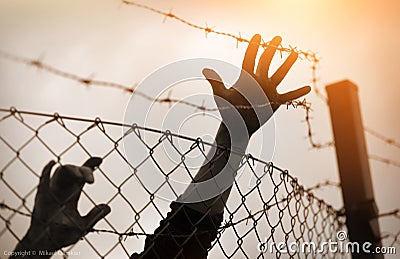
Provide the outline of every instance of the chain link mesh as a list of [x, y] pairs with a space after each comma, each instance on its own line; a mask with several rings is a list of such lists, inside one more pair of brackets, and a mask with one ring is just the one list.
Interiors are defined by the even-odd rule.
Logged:
[[[11, 251], [26, 232], [34, 203], [34, 198], [42, 168], [51, 158], [61, 165], [68, 163], [79, 163], [92, 156], [99, 156], [103, 158], [103, 162], [95, 174], [95, 184], [85, 186], [79, 205], [79, 210], [84, 211], [98, 203], [107, 203], [113, 211], [105, 219], [99, 222], [83, 240], [63, 250], [65, 258], [70, 251], [79, 251], [86, 258], [128, 256], [135, 252], [142, 251], [146, 236], [151, 235], [169, 210], [169, 201], [158, 198], [158, 193], [163, 189], [179, 195], [167, 181], [158, 182], [154, 192], [141, 183], [140, 172], [158, 172], [171, 178], [180, 179], [185, 176], [190, 180], [199, 169], [189, 165], [187, 161], [193, 157], [205, 157], [211, 145], [201, 140], [174, 134], [170, 132], [119, 123], [81, 118], [21, 111], [12, 108], [0, 110], [0, 135], [1, 154], [0, 189], [4, 201], [1, 207], [0, 243], [3, 249]], [[240, 176], [236, 178], [228, 201], [225, 207], [223, 224], [217, 228], [218, 234], [209, 253], [209, 258], [269, 258], [272, 254], [277, 258], [315, 258], [313, 251], [291, 252], [287, 246], [292, 242], [302, 243], [311, 242], [319, 244], [330, 239], [335, 240], [337, 231], [345, 229], [343, 216], [323, 200], [314, 196], [311, 190], [306, 189], [286, 170], [248, 155], [244, 155], [239, 170]], [[139, 163], [133, 164], [125, 158], [122, 142], [127, 136], [135, 138]], [[289, 253], [280, 253], [276, 246], [280, 241]], [[340, 254], [332, 255], [326, 251], [318, 256], [336, 258], [344, 255]], [[262, 251], [267, 247], [273, 250], [269, 252]], [[254, 184], [248, 180], [253, 178]], [[187, 238], [197, 233], [193, 232]]]

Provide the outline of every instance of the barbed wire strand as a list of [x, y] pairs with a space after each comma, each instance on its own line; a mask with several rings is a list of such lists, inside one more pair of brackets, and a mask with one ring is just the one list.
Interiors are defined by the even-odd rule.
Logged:
[[[114, 82], [97, 80], [82, 77], [76, 74], [70, 73], [45, 63], [37, 59], [31, 59], [14, 55], [0, 50], [0, 57], [16, 62], [42, 69], [47, 72], [88, 86], [93, 85], [115, 88], [131, 94], [136, 94], [150, 101], [161, 103], [180, 103], [202, 111], [218, 111], [218, 108], [208, 108], [203, 105], [199, 105], [183, 100], [173, 98], [169, 96], [165, 98], [154, 98], [148, 95], [138, 91], [135, 91], [135, 87], [130, 87], [126, 85], [115, 83]], [[305, 100], [300, 101], [296, 100], [286, 104], [287, 109], [290, 107], [296, 108], [300, 107], [305, 110], [305, 121], [307, 128], [307, 137], [312, 148], [319, 149], [333, 146], [335, 142], [331, 141], [320, 143], [314, 140], [314, 135], [312, 129], [311, 119], [310, 114], [312, 109], [311, 104]], [[389, 165], [400, 167], [400, 162], [375, 155], [370, 155], [370, 159]], [[388, 144], [397, 146], [399, 144], [392, 139], [384, 137], [384, 136], [372, 130], [368, 129], [369, 133], [374, 132], [373, 135], [378, 136]], [[236, 108], [246, 109], [251, 107], [244, 105]]]
[[380, 239], [381, 240], [392, 239], [392, 242], [388, 244], [390, 245], [388, 246], [400, 245], [400, 231], [396, 233], [389, 233], [385, 232]]
[[[135, 90], [136, 84], [129, 86], [108, 81], [95, 80], [65, 71], [48, 64], [38, 59], [33, 59], [17, 56], [0, 50], [0, 57], [40, 69], [52, 74], [77, 82], [86, 86], [99, 86], [119, 89], [125, 92], [143, 97], [147, 100], [159, 103], [170, 103], [168, 104], [178, 103], [186, 105], [202, 111], [217, 111], [222, 108], [211, 108], [189, 102], [185, 100], [176, 99], [169, 96], [165, 98], [154, 98], [142, 92]], [[302, 107], [306, 112], [305, 120], [307, 127], [307, 137], [312, 148], [325, 148], [333, 145], [333, 142], [319, 143], [314, 140], [314, 135], [312, 129], [311, 119], [310, 115], [311, 109], [311, 104], [304, 99], [303, 101], [296, 100], [286, 103], [286, 108], [292, 107], [295, 108]], [[237, 106], [236, 104], [235, 108], [242, 109], [251, 109], [254, 107], [245, 105]], [[259, 107], [272, 105], [269, 103], [267, 104], [260, 104]], [[227, 107], [225, 108], [229, 109], [232, 107]]]
[[364, 127], [365, 132], [366, 132], [375, 137], [381, 140], [389, 145], [399, 148], [400, 148], [400, 142], [399, 142], [392, 138], [387, 137], [380, 133], [370, 128], [366, 127]]
[[[136, 83], [130, 86], [108, 81], [96, 80], [89, 77], [82, 77], [72, 73], [67, 72], [50, 65], [46, 64], [39, 59], [31, 59], [18, 56], [0, 50], [0, 57], [17, 62], [32, 66], [46, 71], [55, 75], [75, 81], [87, 86], [98, 86], [114, 88], [141, 96], [148, 100], [161, 103], [181, 103], [203, 111], [215, 111], [219, 108], [208, 108], [203, 105], [199, 105], [182, 100], [170, 98], [170, 95], [166, 98], [158, 98], [156, 99], [141, 92], [135, 91]], [[140, 8], [162, 15], [166, 18], [171, 18], [176, 20], [193, 28], [205, 31], [206, 35], [211, 33], [236, 39], [237, 45], [242, 42], [249, 43], [249, 39], [243, 38], [239, 33], [239, 36], [229, 33], [215, 30], [207, 26], [199, 26], [170, 12], [165, 12], [149, 6], [132, 1], [123, 0], [122, 3]], [[285, 47], [278, 47], [279, 52], [295, 52], [299, 54], [299, 57], [312, 62], [311, 71], [312, 69], [312, 83], [315, 94], [327, 104], [327, 99], [320, 91], [317, 86], [317, 67], [319, 59], [315, 53], [311, 51], [303, 51], [291, 46]], [[314, 140], [310, 115], [311, 109], [311, 104], [306, 105], [306, 101], [292, 101], [286, 106], [301, 107], [305, 109], [305, 120], [307, 127], [307, 137], [312, 148], [318, 149], [335, 146], [333, 141], [321, 142], [321, 143]], [[391, 145], [400, 147], [400, 143], [377, 132], [366, 127], [365, 131]], [[400, 163], [386, 158], [379, 158], [373, 154], [370, 159], [390, 165], [398, 167]], [[236, 108], [249, 109], [253, 107], [247, 106], [236, 107]], [[263, 42], [260, 45], [265, 48], [269, 42]]]
[[391, 216], [395, 217], [399, 219], [400, 219], [400, 208], [396, 208], [396, 209], [389, 211], [381, 213], [378, 216], [378, 218], [386, 217]]
[[388, 165], [400, 168], [400, 162], [399, 162], [395, 160], [390, 159], [374, 154], [368, 154], [369, 159], [382, 163]]
[[331, 181], [329, 180], [327, 180], [320, 183], [318, 183], [306, 189], [306, 190], [311, 191], [313, 191], [321, 189], [327, 187], [332, 187], [341, 188], [341, 187], [340, 183]]
[[[248, 43], [251, 41], [242, 37], [240, 32], [238, 36], [231, 33], [216, 30], [208, 26], [201, 26], [193, 23], [171, 12], [172, 11], [166, 12], [144, 4], [139, 3], [134, 1], [122, 0], [122, 3], [150, 11], [157, 14], [164, 16], [164, 23], [168, 17], [169, 18], [174, 19], [193, 28], [204, 31], [206, 36], [211, 33], [232, 38], [236, 41], [236, 46], [243, 42]], [[302, 58], [312, 62], [311, 68], [312, 74], [312, 83], [314, 92], [318, 98], [320, 98], [327, 106], [327, 97], [322, 94], [317, 85], [318, 80], [317, 71], [317, 67], [320, 60], [317, 56], [317, 54], [309, 50], [307, 51], [302, 51], [295, 47], [290, 46], [288, 47], [281, 47], [276, 50], [287, 53], [294, 52], [298, 53], [300, 58]], [[309, 109], [306, 108], [306, 120], [308, 131], [308, 137], [313, 148], [321, 148], [330, 147], [334, 145], [333, 141], [328, 141], [324, 143], [318, 143], [313, 140], [313, 135], [311, 129], [311, 124], [309, 118]], [[373, 130], [368, 128], [364, 128], [365, 131], [393, 146], [400, 147], [400, 143]], [[387, 163], [386, 160], [371, 158], [378, 161], [397, 166], [397, 163]], [[268, 44], [268, 42], [262, 42], [260, 45], [265, 48]]]

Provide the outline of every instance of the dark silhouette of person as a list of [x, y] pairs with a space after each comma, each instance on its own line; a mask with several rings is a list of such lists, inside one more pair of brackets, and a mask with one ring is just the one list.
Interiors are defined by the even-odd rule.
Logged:
[[[230, 167], [234, 175], [241, 159], [239, 153], [244, 153], [250, 138], [273, 114], [281, 105], [303, 96], [311, 90], [309, 86], [304, 87], [282, 94], [277, 93], [277, 88], [299, 56], [293, 51], [272, 76], [267, 76], [271, 61], [282, 40], [279, 36], [273, 38], [263, 52], [255, 69], [256, 57], [260, 44], [261, 36], [256, 33], [251, 40], [246, 51], [242, 66], [242, 73], [233, 87], [227, 89], [218, 74], [210, 69], [204, 69], [203, 74], [212, 86], [213, 93], [222, 118], [222, 122], [215, 138], [216, 143], [219, 147], [210, 161], [201, 167], [191, 183], [202, 183], [213, 178], [221, 172], [233, 155], [229, 150], [236, 149], [235, 155], [239, 159], [231, 159]], [[35, 251], [36, 255], [31, 254], [26, 257], [41, 258], [48, 258], [56, 251], [77, 242], [91, 230], [95, 224], [112, 211], [109, 206], [105, 204], [96, 205], [86, 216], [81, 216], [77, 209], [77, 205], [83, 186], [94, 182], [93, 172], [103, 161], [99, 158], [92, 157], [81, 166], [67, 165], [57, 168], [50, 178], [52, 167], [56, 164], [52, 160], [45, 166], [41, 175], [29, 230], [17, 246], [12, 257], [21, 257], [22, 251]], [[223, 218], [224, 206], [229, 196], [234, 177], [228, 179], [227, 187], [219, 194], [207, 200], [195, 202], [182, 202], [178, 199], [170, 204], [171, 209], [152, 235], [147, 235], [143, 252], [133, 254], [130, 258], [206, 258], [213, 242], [217, 237]], [[251, 85], [247, 85], [246, 80], [242, 80], [242, 75], [247, 74], [258, 83], [257, 87], [268, 97], [271, 112], [261, 118], [242, 93], [254, 91]], [[246, 137], [238, 137], [232, 138], [225, 122], [236, 123], [236, 120], [229, 110], [222, 109], [220, 98], [225, 100], [235, 107], [251, 106], [245, 109], [236, 108], [246, 127]]]

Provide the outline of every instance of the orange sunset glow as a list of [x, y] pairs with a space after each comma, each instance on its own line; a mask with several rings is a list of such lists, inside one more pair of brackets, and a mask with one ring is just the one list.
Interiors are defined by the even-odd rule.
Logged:
[[[400, 65], [400, 55], [397, 49], [400, 45], [400, 1], [324, 0], [179, 1], [135, 0], [131, 2], [118, 0], [49, 1], [0, 0], [0, 99], [1, 117], [8, 116], [10, 107], [23, 111], [62, 115], [92, 120], [97, 117], [104, 121], [131, 123], [127, 119], [131, 102], [141, 96], [132, 96], [131, 88], [138, 87], [153, 73], [172, 63], [189, 59], [215, 59], [240, 67], [250, 40], [254, 34], [261, 34], [261, 44], [270, 42], [277, 35], [282, 37], [282, 42], [272, 61], [269, 76], [281, 66], [292, 50], [299, 52], [299, 58], [277, 89], [280, 94], [304, 86], [311, 86], [311, 92], [298, 100], [310, 105], [308, 113], [304, 107], [282, 106], [264, 127], [265, 132], [273, 132], [271, 147], [262, 146], [271, 139], [259, 130], [250, 140], [246, 152], [287, 171], [306, 189], [326, 182], [339, 184], [340, 180], [336, 149], [332, 143], [334, 137], [325, 86], [347, 79], [357, 86], [371, 179], [378, 214], [395, 212], [378, 218], [383, 245], [396, 247], [398, 253], [384, 256], [397, 259], [400, 252], [399, 236], [400, 180], [400, 121], [397, 113], [400, 109], [400, 79], [398, 72]], [[0, 209], [0, 258], [8, 258], [3, 251], [12, 251], [29, 227], [29, 216], [34, 205], [34, 195], [41, 171], [48, 161], [61, 157], [61, 164], [81, 164], [89, 155], [77, 145], [67, 152], [61, 152], [70, 142], [52, 121], [41, 136], [56, 150], [53, 154], [36, 139], [25, 148], [20, 146], [36, 131], [29, 132], [18, 120], [11, 123], [8, 118], [0, 120], [0, 135], [4, 141], [0, 143], [0, 184], [1, 202], [12, 208], [19, 208], [24, 212], [19, 214], [8, 209]], [[164, 131], [168, 130], [195, 139], [201, 137], [207, 142], [213, 142], [218, 129], [220, 114], [212, 96], [212, 88], [206, 80], [196, 78], [196, 80], [179, 82], [176, 87], [152, 97], [165, 100], [153, 103], [151, 111], [135, 110], [132, 115], [135, 119], [148, 111], [146, 126]], [[120, 232], [132, 230], [152, 233], [169, 210], [170, 201], [158, 197], [154, 200], [161, 213], [152, 207], [151, 212], [143, 210], [140, 220], [141, 228], [133, 223], [136, 219], [131, 206], [140, 211], [149, 198], [140, 192], [140, 184], [128, 182], [123, 189], [117, 187], [126, 179], [122, 171], [131, 173], [129, 165], [120, 161], [118, 165], [112, 163], [114, 152], [103, 165], [113, 183], [99, 173], [94, 173], [94, 184], [85, 186], [84, 190], [93, 201], [82, 195], [78, 208], [85, 215], [94, 203], [98, 204], [110, 200], [113, 195], [119, 196], [110, 202], [111, 213], [105, 217]], [[143, 250], [145, 236], [123, 238], [107, 233], [90, 233], [67, 251], [79, 251], [82, 258], [120, 258]], [[261, 256], [257, 248], [257, 240], [272, 234], [270, 226], [266, 223], [254, 227], [251, 237], [243, 236], [243, 250], [232, 228], [208, 253], [208, 258], [273, 258], [276, 254]], [[343, 211], [344, 204], [341, 187], [328, 185], [316, 188], [313, 194], [332, 206], [335, 211]], [[90, 155], [101, 156], [122, 143], [101, 144], [105, 137], [90, 133], [83, 136], [81, 145], [87, 145]], [[252, 213], [263, 209], [262, 201], [250, 198], [246, 201]], [[228, 206], [240, 204], [244, 200], [234, 188]], [[181, 122], [169, 116], [181, 106], [186, 116]], [[248, 189], [249, 181], [245, 171], [237, 181]], [[233, 80], [221, 72], [223, 81], [233, 85], [240, 72], [233, 75]], [[169, 101], [186, 99], [196, 105], [187, 107]], [[119, 128], [109, 130], [107, 125], [107, 132], [117, 139], [123, 131]], [[175, 141], [180, 148], [189, 148], [190, 144], [186, 138]], [[203, 162], [188, 155], [193, 168], [201, 167]], [[71, 130], [89, 127], [88, 121], [79, 126], [71, 126]], [[249, 217], [243, 206], [236, 216]], [[118, 193], [121, 189], [127, 193], [129, 204]], [[247, 232], [253, 222], [243, 225], [239, 231]], [[101, 229], [110, 227], [101, 220], [96, 227]], [[278, 238], [284, 239], [286, 223], [282, 223], [282, 232]], [[148, 141], [156, 141], [161, 135], [152, 136], [148, 133]], [[273, 193], [272, 185], [259, 193]], [[26, 170], [34, 172], [30, 177], [23, 177]], [[38, 119], [32, 119], [32, 124], [39, 128]], [[208, 118], [204, 106], [211, 107]], [[228, 222], [230, 214], [224, 214], [224, 222]], [[53, 258], [62, 258], [62, 254], [55, 254]], [[144, 89], [151, 96], [153, 89]], [[262, 58], [260, 48], [256, 59]], [[26, 195], [27, 207], [22, 206]], [[166, 155], [162, 160], [174, 159]], [[285, 254], [282, 258], [294, 258]], [[296, 237], [297, 231], [289, 232]], [[278, 213], [272, 212], [274, 220]], [[199, 100], [192, 96], [202, 96]]]

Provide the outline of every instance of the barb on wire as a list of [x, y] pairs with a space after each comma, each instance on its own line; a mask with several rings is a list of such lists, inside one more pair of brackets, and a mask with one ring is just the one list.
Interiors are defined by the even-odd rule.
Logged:
[[400, 169], [400, 162], [390, 159], [374, 154], [369, 154], [369, 159], [383, 163], [387, 165], [392, 165], [390, 166], [399, 167]]

